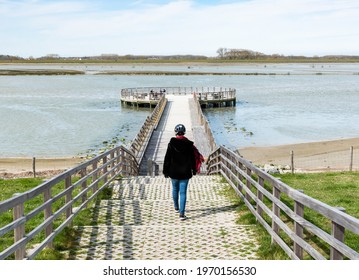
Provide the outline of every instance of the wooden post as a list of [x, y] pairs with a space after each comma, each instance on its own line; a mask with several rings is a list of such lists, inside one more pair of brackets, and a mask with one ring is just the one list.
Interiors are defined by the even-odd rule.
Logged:
[[122, 148], [120, 152], [120, 156], [121, 166], [120, 171], [119, 171], [122, 176], [126, 176], [125, 171], [125, 158], [124, 151]]
[[291, 173], [294, 174], [294, 151], [291, 151], [290, 156], [291, 154]]
[[[272, 203], [272, 210], [275, 216], [280, 217], [280, 209], [273, 201]], [[275, 222], [273, 218], [272, 220], [272, 227], [273, 231], [277, 234], [279, 234], [279, 227]], [[280, 190], [273, 186], [273, 195], [275, 198], [280, 199]], [[276, 242], [275, 241], [273, 237], [272, 238], [272, 244]]]
[[350, 158], [349, 171], [351, 172], [353, 168], [353, 146], [351, 146], [350, 149]]
[[103, 161], [103, 166], [104, 164], [103, 172], [105, 175], [103, 181], [104, 179], [104, 183], [108, 182], [107, 181], [108, 170], [107, 161], [107, 156], [106, 156], [102, 159]]
[[[70, 175], [65, 178], [65, 189], [69, 189], [67, 188], [71, 187], [71, 175]], [[71, 201], [72, 199], [72, 191], [68, 193], [67, 193], [65, 197], [65, 203], [67, 203]], [[66, 218], [69, 218], [72, 213], [72, 206], [70, 206], [66, 211]]]
[[[332, 221], [332, 235], [333, 237], [341, 242], [344, 242], [344, 236], [345, 228], [342, 226]], [[330, 259], [333, 260], [343, 260], [343, 255], [338, 251], [335, 248], [331, 247], [330, 250]], [[345, 208], [339, 207], [337, 207], [337, 209], [343, 212], [345, 212]]]
[[[238, 161], [238, 167], [243, 171], [244, 170], [243, 165], [242, 163]], [[239, 174], [238, 177], [240, 181], [243, 181], [243, 177], [242, 174]]]
[[[80, 173], [81, 174], [81, 178], [82, 178], [86, 177], [87, 171], [86, 173], [86, 168], [83, 168]], [[87, 186], [87, 182], [86, 180], [82, 183], [81, 188], [83, 190], [85, 190]], [[84, 193], [82, 197], [82, 202], [85, 202], [87, 199], [87, 193]]]
[[32, 163], [33, 177], [36, 178], [36, 159], [34, 156], [32, 159]]
[[[247, 177], [246, 181], [246, 185], [250, 192], [251, 188], [251, 183], [249, 179]], [[245, 197], [248, 202], [252, 201], [251, 200], [250, 195], [249, 196], [248, 191], [246, 191]], [[247, 170], [246, 170], [248, 177], [251, 177], [251, 173], [252, 173], [250, 169], [247, 166]]]
[[[92, 164], [92, 168], [95, 172], [93, 174], [92, 178], [92, 182], [95, 182], [97, 179], [98, 174], [97, 169], [97, 161]], [[96, 192], [98, 188], [98, 184], [96, 182], [93, 187], [92, 193]]]
[[147, 175], [152, 177], [153, 175], [153, 163], [151, 159], [148, 159], [147, 162]]
[[220, 173], [220, 163], [221, 165], [220, 160], [220, 156], [222, 148], [219, 149], [221, 150], [218, 150], [216, 154], [216, 158], [215, 162], [217, 163], [216, 166], [216, 173]]
[[[304, 217], [304, 205], [297, 201], [295, 201], [294, 208], [294, 213], [301, 217]], [[295, 233], [298, 237], [303, 238], [303, 234], [304, 230], [302, 226], [299, 223], [295, 222], [294, 223], [294, 229]], [[303, 259], [303, 248], [296, 243], [294, 241], [294, 252], [296, 256], [298, 256], [299, 259]], [[302, 193], [303, 193], [303, 190], [297, 190]]]
[[[111, 170], [113, 169], [115, 165], [115, 160], [114, 162], [115, 156], [115, 154], [114, 149], [110, 154], [110, 158], [112, 161], [110, 167], [111, 165]], [[115, 170], [111, 171], [110, 177], [113, 177], [115, 175], [115, 171], [113, 171]]]
[[[262, 203], [263, 201], [263, 194], [258, 188], [257, 190], [257, 195], [258, 201], [259, 199]], [[262, 177], [258, 177], [258, 182], [261, 187], [264, 187], [264, 179]], [[257, 203], [257, 212], [262, 218], [263, 210]]]
[[[14, 231], [14, 242], [16, 242], [22, 239], [25, 235], [25, 225], [23, 224], [21, 224], [15, 228]], [[22, 201], [21, 204], [16, 205], [13, 209], [13, 219], [14, 221], [24, 216], [24, 205]], [[24, 245], [23, 247], [21, 247], [15, 251], [15, 258], [16, 260], [20, 260], [24, 258], [26, 250]], [[20, 194], [21, 193], [16, 193], [12, 196], [19, 196]]]
[[117, 166], [115, 170], [116, 176], [119, 172], [119, 168], [120, 158], [120, 149], [121, 148], [117, 147], [116, 152], [116, 166]]
[[[44, 210], [44, 221], [52, 216], [52, 206], [51, 204], [47, 206], [46, 207]], [[44, 202], [46, 202], [51, 199], [51, 188], [49, 188], [44, 191]], [[53, 231], [53, 223], [50, 223], [45, 229], [45, 237], [48, 237]], [[48, 249], [49, 248], [53, 248], [53, 243], [52, 241], [47, 244]]]

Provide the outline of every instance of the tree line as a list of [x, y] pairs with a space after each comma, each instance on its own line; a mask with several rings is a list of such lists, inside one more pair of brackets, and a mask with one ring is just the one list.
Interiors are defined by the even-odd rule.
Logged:
[[303, 59], [359, 59], [359, 56], [349, 55], [337, 55], [315, 56], [311, 57], [305, 56], [300, 56], [290, 55], [288, 56], [280, 54], [272, 54], [268, 55], [261, 52], [245, 49], [235, 49], [219, 48], [217, 51], [218, 58], [224, 60], [252, 60], [275, 59], [296, 59], [294, 60]]
[[359, 62], [359, 56], [351, 55], [337, 55], [315, 56], [311, 57], [305, 56], [288, 55], [278, 54], [265, 54], [261, 52], [246, 49], [226, 48], [221, 47], [216, 51], [217, 57], [210, 57], [202, 55], [133, 55], [103, 54], [96, 56], [61, 57], [59, 54], [50, 54], [36, 58], [33, 57], [25, 58], [19, 56], [3, 55], [0, 54], [0, 61], [14, 61], [12, 62], [30, 61], [39, 62], [44, 61], [48, 62], [55, 61], [53, 62], [64, 61], [110, 61], [114, 62], [139, 61], [161, 62], [170, 61], [222, 61], [268, 61], [311, 61], [315, 60], [322, 61], [344, 61]]

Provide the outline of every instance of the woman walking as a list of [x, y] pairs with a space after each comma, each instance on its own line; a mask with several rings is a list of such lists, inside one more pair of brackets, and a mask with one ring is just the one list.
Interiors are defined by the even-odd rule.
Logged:
[[183, 124], [177, 124], [174, 129], [176, 137], [172, 137], [168, 145], [164, 160], [163, 173], [166, 178], [170, 177], [172, 184], [172, 194], [175, 210], [179, 212], [179, 216], [182, 221], [188, 219], [185, 215], [186, 200], [188, 182], [192, 175], [196, 175], [196, 163], [193, 142], [188, 139], [184, 136], [186, 129]]

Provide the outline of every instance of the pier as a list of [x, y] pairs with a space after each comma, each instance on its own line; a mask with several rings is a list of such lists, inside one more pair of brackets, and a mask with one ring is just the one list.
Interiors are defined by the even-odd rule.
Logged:
[[[215, 142], [209, 123], [201, 110], [207, 106], [234, 106], [235, 98], [232, 90], [200, 90], [192, 88], [176, 88], [141, 89], [124, 89], [121, 93], [121, 101], [124, 106], [150, 106], [151, 113], [144, 122], [137, 135], [128, 146], [121, 145], [96, 156], [24, 193], [15, 194], [12, 198], [0, 202], [0, 238], [15, 240], [8, 246], [0, 247], [0, 259], [36, 259], [45, 249], [54, 250], [54, 241], [67, 228], [73, 228], [77, 234], [71, 248], [61, 251], [66, 259], [87, 260], [150, 260], [165, 259], [169, 260], [209, 259], [254, 260], [259, 258], [257, 252], [261, 241], [256, 234], [255, 226], [238, 224], [238, 207], [246, 207], [257, 223], [261, 224], [271, 238], [273, 244], [278, 244], [290, 258], [295, 260], [306, 259], [359, 259], [359, 255], [344, 239], [344, 232], [359, 235], [359, 220], [339, 209], [325, 204], [294, 189], [257, 167], [237, 153]], [[171, 181], [162, 175], [163, 158], [170, 138], [174, 136], [174, 126], [179, 123], [185, 124], [188, 136], [207, 160], [200, 173], [189, 181], [186, 211], [189, 220], [180, 221], [174, 209], [171, 194]], [[304, 215], [306, 209], [326, 219], [331, 226], [330, 232], [312, 223], [310, 217]], [[231, 187], [242, 202], [240, 206], [221, 193], [226, 192]], [[86, 223], [76, 221], [84, 216], [91, 220]], [[27, 207], [35, 198], [40, 202], [35, 206]], [[150, 96], [157, 91], [163, 94]]]
[[145, 87], [143, 88], [130, 88], [122, 89], [120, 98], [122, 104], [138, 107], [153, 107], [157, 105], [162, 96], [183, 95], [192, 95], [196, 96], [202, 108], [213, 107], [227, 107], [236, 105], [236, 89], [217, 87], [164, 87], [160, 88], [154, 87]]

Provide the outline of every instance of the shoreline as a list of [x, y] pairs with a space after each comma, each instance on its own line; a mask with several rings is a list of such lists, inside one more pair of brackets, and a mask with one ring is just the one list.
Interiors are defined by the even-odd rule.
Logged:
[[294, 154], [294, 165], [296, 169], [311, 171], [349, 170], [350, 160], [350, 150], [353, 146], [353, 170], [359, 171], [359, 137], [355, 138], [350, 138], [302, 143], [281, 145], [264, 147], [245, 147], [237, 149], [237, 150], [241, 156], [257, 165], [263, 165], [268, 164], [285, 166], [291, 164], [291, 150]]
[[[294, 164], [297, 169], [315, 171], [326, 171], [333, 170], [348, 169], [350, 154], [350, 147], [353, 147], [354, 154], [353, 169], [359, 171], [359, 137], [353, 138], [321, 141], [263, 147], [263, 146], [258, 147], [254, 146], [239, 148], [237, 151], [246, 159], [257, 165], [273, 164], [274, 165], [290, 165], [290, 152], [294, 151]], [[73, 168], [85, 160], [84, 158], [76, 157], [64, 157], [50, 158], [36, 158], [35, 167], [37, 177], [43, 177], [47, 178], [52, 177], [68, 169]], [[20, 157], [11, 157], [7, 158], [0, 158], [0, 178], [20, 178], [33, 177], [32, 162], [32, 158]]]
[[[66, 170], [75, 167], [85, 160], [79, 157], [60, 157], [54, 158], [48, 157], [50, 158], [36, 158], [35, 162], [35, 166], [36, 176], [39, 177], [50, 178], [56, 175], [61, 173]], [[25, 157], [9, 157], [7, 158], [0, 158], [0, 178], [6, 179], [15, 178], [24, 178], [33, 177], [33, 159]]]

